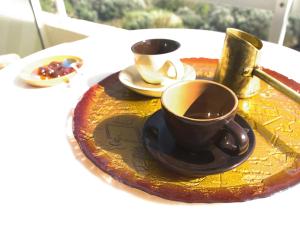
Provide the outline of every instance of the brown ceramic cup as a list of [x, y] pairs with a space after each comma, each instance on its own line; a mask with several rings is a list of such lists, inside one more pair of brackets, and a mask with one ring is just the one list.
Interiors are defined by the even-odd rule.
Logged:
[[[237, 123], [234, 120], [238, 104], [238, 99], [232, 90], [221, 84], [212, 81], [204, 80], [196, 80], [192, 81], [184, 81], [171, 86], [164, 91], [161, 98], [162, 108], [166, 125], [178, 144], [185, 149], [193, 151], [198, 151], [204, 149], [213, 143], [220, 146], [230, 152], [230, 154], [237, 155], [244, 153], [246, 151], [249, 144], [248, 136], [245, 130]], [[234, 142], [223, 135], [224, 130], [233, 137]]]

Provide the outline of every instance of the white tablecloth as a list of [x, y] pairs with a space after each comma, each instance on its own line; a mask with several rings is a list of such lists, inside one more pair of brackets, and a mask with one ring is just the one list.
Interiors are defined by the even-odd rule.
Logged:
[[[134, 63], [130, 48], [131, 44], [142, 39], [157, 37], [165, 37], [179, 40], [182, 44], [181, 53], [183, 57], [196, 57], [219, 58], [223, 44], [224, 34], [210, 31], [174, 29], [160, 29], [162, 30], [119, 31], [106, 32], [99, 36], [92, 37], [76, 42], [59, 45], [34, 54], [12, 64], [0, 71], [0, 136], [1, 140], [0, 155], [0, 224], [124, 224], [192, 224], [224, 223], [233, 224], [291, 223], [298, 220], [298, 205], [300, 198], [300, 184], [264, 199], [258, 199], [242, 203], [218, 204], [190, 204], [173, 202], [162, 199], [128, 187], [113, 180], [95, 168], [88, 169], [75, 153], [67, 136], [72, 134], [69, 115], [81, 96], [89, 87], [105, 77]], [[59, 54], [67, 54], [80, 56], [84, 61], [83, 76], [69, 87], [64, 84], [48, 88], [33, 88], [25, 85], [16, 78], [24, 66], [37, 59], [48, 56]], [[300, 82], [300, 53], [284, 47], [265, 42], [262, 50], [261, 65], [275, 70]]]

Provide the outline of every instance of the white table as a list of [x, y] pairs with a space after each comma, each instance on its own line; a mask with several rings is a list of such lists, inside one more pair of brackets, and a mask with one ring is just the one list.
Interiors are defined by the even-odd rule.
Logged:
[[[123, 31], [122, 30], [107, 32], [100, 36], [92, 37], [76, 42], [59, 45], [34, 54], [8, 66], [0, 72], [0, 135], [1, 139], [0, 158], [0, 224], [122, 224], [164, 224], [194, 224], [223, 223], [234, 224], [291, 223], [298, 220], [299, 209], [297, 205], [300, 199], [300, 184], [267, 198], [254, 200], [242, 203], [218, 204], [190, 204], [171, 202], [128, 187], [113, 180], [102, 172], [95, 168], [87, 169], [75, 154], [68, 140], [68, 136], [72, 133], [70, 125], [70, 112], [74, 108], [80, 97], [89, 87], [106, 76], [132, 64], [133, 60], [130, 48], [131, 44], [142, 39], [157, 37], [165, 37], [179, 40], [182, 44], [182, 57], [198, 57], [219, 58], [223, 44], [224, 34], [216, 32], [198, 30], [163, 29], [159, 30]], [[70, 87], [63, 84], [49, 88], [31, 88], [19, 82], [16, 78], [25, 65], [39, 58], [58, 54], [72, 54], [83, 58], [85, 65], [83, 69], [84, 76]], [[269, 43], [264, 43], [261, 60], [261, 65], [275, 70], [300, 82], [300, 53], [284, 47]]]

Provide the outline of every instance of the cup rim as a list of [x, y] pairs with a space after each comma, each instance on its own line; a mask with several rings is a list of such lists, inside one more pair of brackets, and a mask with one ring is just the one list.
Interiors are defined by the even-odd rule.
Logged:
[[247, 38], [246, 42], [243, 42], [247, 45], [256, 48], [258, 50], [262, 49], [263, 45], [263, 42], [256, 36], [247, 32], [234, 28], [227, 28], [226, 30], [226, 34], [230, 36], [234, 37], [240, 40], [245, 41], [245, 39], [241, 38], [240, 35], [241, 34], [245, 35]]
[[[177, 51], [181, 46], [180, 42], [177, 41], [173, 39], [163, 38], [149, 38], [151, 39], [146, 39], [139, 41], [135, 43], [131, 46], [131, 50], [134, 54], [145, 55], [163, 55], [171, 53]], [[158, 40], [162, 41], [166, 41], [175, 43], [177, 45], [176, 49], [173, 50], [165, 53], [155, 54], [149, 54], [137, 52], [135, 49], [136, 46], [140, 44], [144, 43], [148, 41], [158, 41]]]
[[[170, 113], [177, 117], [182, 118], [189, 121], [198, 122], [206, 122], [217, 121], [222, 120], [226, 118], [233, 113], [237, 109], [238, 105], [238, 99], [236, 95], [231, 89], [226, 86], [221, 84], [214, 81], [208, 80], [188, 80], [190, 81], [185, 81], [179, 82], [169, 86], [163, 93], [161, 97], [161, 103], [163, 107], [164, 108]], [[164, 98], [167, 92], [172, 89], [178, 86], [188, 83], [195, 83], [193, 82], [202, 83], [210, 83], [221, 87], [227, 90], [233, 97], [235, 102], [233, 107], [230, 111], [225, 114], [221, 116], [208, 119], [198, 119], [187, 117], [183, 115], [178, 115], [178, 114], [171, 110], [166, 106]]]

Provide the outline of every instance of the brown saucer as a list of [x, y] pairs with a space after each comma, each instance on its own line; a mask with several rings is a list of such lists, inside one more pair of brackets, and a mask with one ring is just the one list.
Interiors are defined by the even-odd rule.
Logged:
[[249, 158], [253, 151], [255, 144], [255, 136], [253, 130], [245, 120], [240, 116], [236, 114], [235, 121], [246, 130], [249, 138], [249, 146], [245, 153], [241, 155], [233, 156], [226, 153], [226, 151], [221, 149], [212, 143], [210, 146], [204, 147], [208, 149], [194, 152], [185, 151], [177, 145], [174, 139], [166, 126], [163, 116], [162, 111], [158, 110], [146, 121], [143, 132], [143, 140], [145, 148], [148, 150], [153, 157], [166, 167], [180, 174], [192, 177], [196, 177], [225, 172], [236, 167]]

